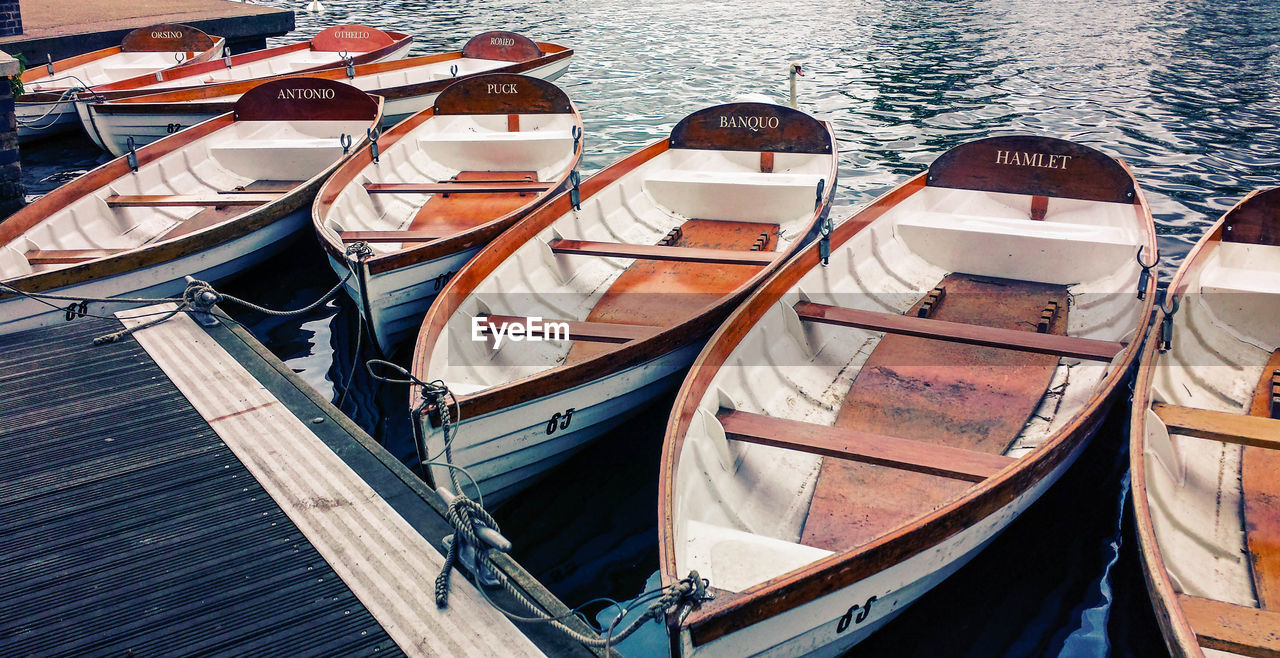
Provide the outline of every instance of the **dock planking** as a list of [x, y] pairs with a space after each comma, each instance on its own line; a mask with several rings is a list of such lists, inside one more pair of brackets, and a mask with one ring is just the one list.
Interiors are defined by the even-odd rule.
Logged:
[[[24, 613], [0, 619], [0, 654], [106, 654], [151, 649], [151, 653], [254, 652], [274, 646], [327, 654], [503, 654], [586, 653], [583, 648], [550, 636], [531, 641], [486, 604], [464, 579], [455, 576], [448, 611], [437, 611], [429, 591], [438, 570], [443, 508], [422, 483], [241, 330], [219, 327], [205, 330], [184, 315], [114, 344], [93, 347], [92, 338], [122, 327], [119, 321], [85, 318], [60, 326], [16, 334], [0, 340], [0, 465], [8, 475], [1, 487], [0, 591]], [[503, 571], [552, 612], [564, 607], [505, 557]], [[239, 445], [227, 425], [254, 430], [258, 445]], [[188, 372], [164, 371], [157, 361], [190, 361]], [[182, 390], [194, 383], [201, 392], [196, 406]], [[289, 425], [309, 431], [290, 437]]]

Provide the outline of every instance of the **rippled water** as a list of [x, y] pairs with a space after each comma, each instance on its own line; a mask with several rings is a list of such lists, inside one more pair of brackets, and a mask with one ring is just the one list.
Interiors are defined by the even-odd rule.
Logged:
[[[666, 0], [656, 2], [491, 0], [460, 2], [330, 0], [324, 14], [297, 13], [298, 30], [278, 43], [306, 37], [337, 22], [359, 22], [413, 33], [416, 54], [455, 50], [481, 30], [506, 29], [575, 48], [572, 67], [560, 83], [577, 103], [586, 124], [588, 172], [666, 133], [675, 122], [695, 109], [750, 92], [785, 98], [787, 62], [801, 61], [800, 107], [834, 123], [841, 148], [837, 219], [926, 166], [939, 153], [967, 139], [1011, 132], [1030, 132], [1080, 141], [1122, 158], [1133, 168], [1157, 216], [1163, 261], [1174, 265], [1207, 225], [1251, 189], [1280, 185], [1280, 102], [1280, 7], [1267, 1], [803, 0], [719, 3]], [[1121, 508], [1127, 489], [1124, 409], [1118, 410], [1074, 472], [980, 557], [856, 651], [868, 656], [997, 655], [1154, 655], [1162, 652]], [[656, 464], [665, 409], [660, 405], [627, 433], [610, 436], [497, 516], [517, 545], [516, 556], [572, 607], [597, 596], [633, 597], [656, 566]], [[240, 314], [258, 335], [321, 390], [340, 391], [350, 376], [357, 326], [344, 299], [306, 318], [284, 321]], [[303, 305], [334, 282], [307, 237], [284, 265], [266, 268], [234, 291], [278, 307]], [[340, 405], [395, 452], [409, 456], [403, 391], [377, 389], [359, 369]], [[65, 140], [23, 153], [29, 183], [57, 171], [86, 167], [98, 157], [80, 141]], [[297, 9], [303, 1], [259, 0], [259, 4]]]

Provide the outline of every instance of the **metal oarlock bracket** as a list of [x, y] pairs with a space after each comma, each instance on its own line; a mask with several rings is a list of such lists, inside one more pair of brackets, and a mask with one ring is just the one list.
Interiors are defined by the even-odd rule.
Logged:
[[571, 186], [570, 197], [571, 204], [574, 210], [581, 210], [580, 195], [580, 175], [577, 170], [573, 170], [570, 175]]

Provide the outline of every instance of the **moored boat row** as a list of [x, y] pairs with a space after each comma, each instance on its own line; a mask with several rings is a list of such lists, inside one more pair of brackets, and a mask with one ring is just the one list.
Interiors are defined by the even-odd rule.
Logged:
[[[1280, 208], [1273, 190], [1243, 201], [1199, 244], [1171, 285], [1167, 348], [1147, 339], [1154, 303], [1154, 226], [1142, 190], [1124, 164], [1086, 145], [1044, 137], [1001, 136], [964, 143], [840, 223], [829, 219], [838, 159], [833, 128], [800, 111], [765, 103], [730, 103], [693, 112], [662, 138], [582, 181], [583, 123], [571, 100], [553, 84], [573, 51], [506, 33], [485, 33], [456, 53], [347, 67], [260, 82], [235, 82], [93, 105], [99, 131], [110, 116], [147, 116], [145, 130], [106, 139], [122, 156], [0, 224], [0, 281], [24, 291], [87, 298], [174, 295], [187, 275], [214, 281], [269, 256], [311, 219], [322, 248], [387, 355], [417, 332], [410, 371], [419, 383], [409, 397], [422, 454], [447, 458], [422, 473], [445, 488], [463, 468], [492, 505], [513, 497], [536, 477], [677, 386], [659, 470], [660, 576], [670, 586], [696, 571], [716, 596], [667, 620], [680, 655], [835, 655], [871, 634], [982, 550], [1071, 467], [1141, 355], [1134, 409], [1134, 494], [1148, 582], [1172, 650], [1197, 656], [1203, 647], [1249, 655], [1274, 648], [1280, 575], [1271, 548], [1280, 532], [1272, 458], [1280, 436], [1280, 388], [1274, 276]], [[57, 305], [0, 293], [0, 334], [98, 311], [98, 303]], [[112, 110], [161, 102], [186, 106], [187, 115]], [[137, 148], [157, 133], [157, 116], [182, 127], [177, 134]], [[396, 101], [409, 117], [379, 134]], [[1212, 479], [1223, 467], [1240, 478]]]

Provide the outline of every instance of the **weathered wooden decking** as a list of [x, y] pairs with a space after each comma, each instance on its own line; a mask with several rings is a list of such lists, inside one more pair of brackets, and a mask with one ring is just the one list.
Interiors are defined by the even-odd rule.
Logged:
[[[531, 628], [533, 641], [484, 601], [472, 585], [455, 573], [448, 610], [436, 609], [432, 588], [441, 563], [440, 539], [447, 531], [440, 501], [416, 478], [240, 329], [200, 327], [184, 315], [112, 344], [93, 347], [93, 337], [121, 328], [121, 321], [89, 318], [0, 338], [0, 518], [0, 594], [6, 613], [0, 616], [0, 655], [92, 655], [227, 653], [470, 655], [586, 654], [585, 648]], [[504, 570], [555, 615], [566, 611], [512, 562], [503, 559]], [[155, 307], [121, 315], [153, 317]]]

